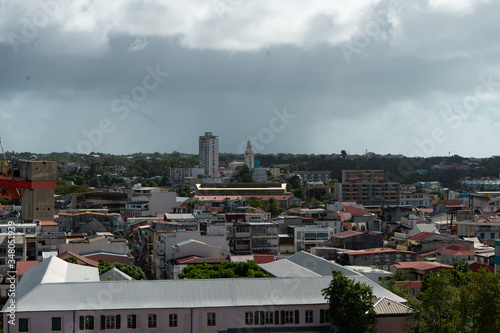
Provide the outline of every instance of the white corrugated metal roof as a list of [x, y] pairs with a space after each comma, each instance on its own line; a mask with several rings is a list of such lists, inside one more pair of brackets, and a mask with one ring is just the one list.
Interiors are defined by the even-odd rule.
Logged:
[[15, 294], [17, 299], [22, 299], [34, 289], [45, 284], [61, 282], [90, 282], [99, 281], [99, 276], [98, 269], [94, 267], [90, 267], [69, 263], [59, 258], [52, 256], [38, 264], [27, 270], [18, 286], [17, 286]]
[[286, 259], [279, 260], [274, 262], [260, 265], [264, 270], [277, 277], [282, 278], [291, 276], [296, 277], [302, 276], [303, 277], [321, 276], [331, 279], [333, 269], [341, 272], [348, 277], [372, 287], [373, 292], [377, 299], [384, 297], [396, 302], [406, 302], [406, 300], [394, 294], [366, 277], [360, 273], [330, 261], [302, 251], [293, 255]]
[[113, 309], [138, 309], [175, 308], [201, 308], [255, 306], [268, 306], [308, 304], [327, 304], [321, 291], [329, 285], [331, 278], [325, 277], [315, 278], [278, 278], [189, 280], [137, 281], [97, 282], [55, 283], [41, 284], [23, 297], [16, 297], [16, 312], [63, 311]]
[[405, 305], [387, 298], [388, 297], [383, 297], [374, 304], [374, 309], [377, 315], [404, 315], [408, 314], [412, 312], [411, 308]]

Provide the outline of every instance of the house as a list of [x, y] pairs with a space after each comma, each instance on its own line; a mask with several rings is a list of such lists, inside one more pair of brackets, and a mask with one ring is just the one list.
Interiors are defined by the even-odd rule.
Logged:
[[[99, 263], [98, 261], [88, 258], [72, 252], [68, 251], [65, 252], [60, 254], [57, 257], [71, 263], [80, 265], [94, 267], [98, 267]], [[76, 262], [69, 261], [68, 259], [72, 257], [75, 258]]]
[[423, 232], [407, 238], [403, 242], [403, 243], [397, 246], [397, 250], [410, 250], [419, 254], [428, 252], [452, 245], [458, 245], [466, 248], [470, 250], [474, 249], [474, 242], [460, 239], [455, 236], [444, 235], [428, 232]]
[[370, 248], [378, 248], [383, 247], [384, 241], [383, 237], [379, 235], [371, 233], [366, 233], [354, 231], [346, 231], [332, 235], [330, 239], [326, 242], [326, 246], [346, 249], [357, 250], [365, 249]]
[[380, 268], [388, 271], [390, 265], [394, 263], [399, 262], [416, 261], [417, 257], [416, 253], [411, 251], [403, 251], [391, 249], [379, 248], [372, 249], [368, 249], [357, 251], [348, 251], [344, 252], [349, 258], [350, 265], [361, 266], [372, 266]]
[[331, 277], [285, 278], [190, 280], [138, 281], [100, 281], [97, 269], [70, 264], [58, 258], [52, 257], [28, 271], [17, 289], [15, 299], [15, 325], [9, 325], [9, 301], [2, 311], [4, 332], [13, 333], [27, 331], [49, 332], [54, 331], [74, 332], [108, 330], [135, 329], [139, 331], [158, 332], [170, 331], [185, 332], [236, 332], [242, 329], [257, 331], [272, 330], [300, 330], [310, 332], [329, 332], [327, 313], [328, 306], [321, 291], [329, 285]]
[[474, 251], [458, 245], [453, 245], [445, 248], [441, 248], [436, 250], [436, 261], [443, 264], [452, 265], [456, 262], [463, 262], [467, 263], [475, 261], [476, 252]]
[[414, 280], [421, 281], [424, 275], [430, 272], [436, 272], [442, 270], [452, 270], [454, 266], [432, 262], [425, 262], [418, 261], [414, 262], [399, 262], [392, 265], [391, 270], [392, 272], [396, 273], [397, 271], [401, 271], [406, 274], [410, 276]]

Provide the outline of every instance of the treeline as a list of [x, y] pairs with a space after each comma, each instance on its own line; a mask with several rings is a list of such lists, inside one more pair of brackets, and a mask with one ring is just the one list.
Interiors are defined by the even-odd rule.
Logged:
[[[459, 156], [418, 158], [399, 155], [380, 155], [369, 153], [362, 155], [320, 154], [297, 154], [279, 153], [277, 154], [256, 154], [255, 158], [260, 161], [260, 165], [266, 167], [285, 165], [282, 172], [291, 172], [299, 170], [330, 171], [334, 179], [341, 180], [342, 170], [357, 169], [381, 169], [385, 171], [387, 181], [393, 181], [406, 184], [418, 181], [431, 181], [438, 180], [446, 187], [454, 189], [460, 189], [459, 179], [468, 176], [472, 177], [495, 176], [500, 175], [500, 157], [496, 156], [488, 158], [467, 158]], [[192, 167], [198, 164], [198, 156], [194, 154], [182, 154], [175, 151], [169, 154], [155, 153], [140, 153], [128, 155], [113, 155], [97, 153], [92, 153], [88, 155], [68, 153], [37, 154], [38, 159], [58, 161], [62, 166], [76, 163], [90, 168], [90, 170], [65, 174], [77, 183], [84, 183], [90, 186], [92, 178], [98, 174], [105, 175], [108, 167], [125, 167], [127, 170], [118, 175], [122, 177], [163, 178], [163, 183], [168, 184], [170, 167]], [[469, 164], [470, 170], [462, 170], [451, 168], [441, 171], [431, 171], [431, 165], [465, 165], [464, 161]], [[228, 153], [221, 153], [219, 159], [222, 164], [235, 160], [241, 160], [243, 155]], [[30, 159], [33, 154], [29, 153], [16, 154], [16, 157]], [[113, 179], [104, 179], [104, 185], [112, 184]], [[427, 170], [425, 174], [418, 174], [415, 170]]]
[[437, 273], [430, 273], [424, 276], [421, 289], [416, 299], [405, 293], [403, 288], [399, 288], [393, 284], [388, 288], [408, 299], [413, 312], [410, 323], [412, 327], [417, 326], [417, 332], [500, 332], [500, 277], [494, 274], [481, 269], [479, 272], [472, 272], [466, 263], [459, 262], [454, 265], [453, 271], [441, 271]]

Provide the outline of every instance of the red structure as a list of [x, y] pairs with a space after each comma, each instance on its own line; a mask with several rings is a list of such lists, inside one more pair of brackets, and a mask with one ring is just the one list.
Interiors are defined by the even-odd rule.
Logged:
[[14, 173], [6, 158], [0, 140], [0, 147], [1, 147], [4, 159], [0, 160], [0, 198], [13, 199], [20, 199], [22, 196], [22, 189], [28, 189], [32, 190], [37, 189], [55, 189], [57, 184], [57, 180], [51, 181], [31, 181], [23, 179], [18, 177], [14, 177]]

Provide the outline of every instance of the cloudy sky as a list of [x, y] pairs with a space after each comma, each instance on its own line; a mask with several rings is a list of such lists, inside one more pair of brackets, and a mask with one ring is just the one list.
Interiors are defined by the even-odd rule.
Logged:
[[6, 150], [38, 152], [89, 151], [123, 154], [135, 152], [173, 152], [197, 153], [199, 136], [209, 131], [219, 136], [220, 152], [242, 152], [247, 139], [252, 140], [255, 151], [265, 153], [339, 153], [343, 148], [353, 155], [369, 152], [427, 156], [455, 154], [480, 157], [498, 155], [500, 103], [500, 40], [499, 2], [463, 0], [393, 1], [257, 1], [236, 0], [178, 1], [68, 1], [64, 0], [16, 1], [0, 0], [0, 136]]

